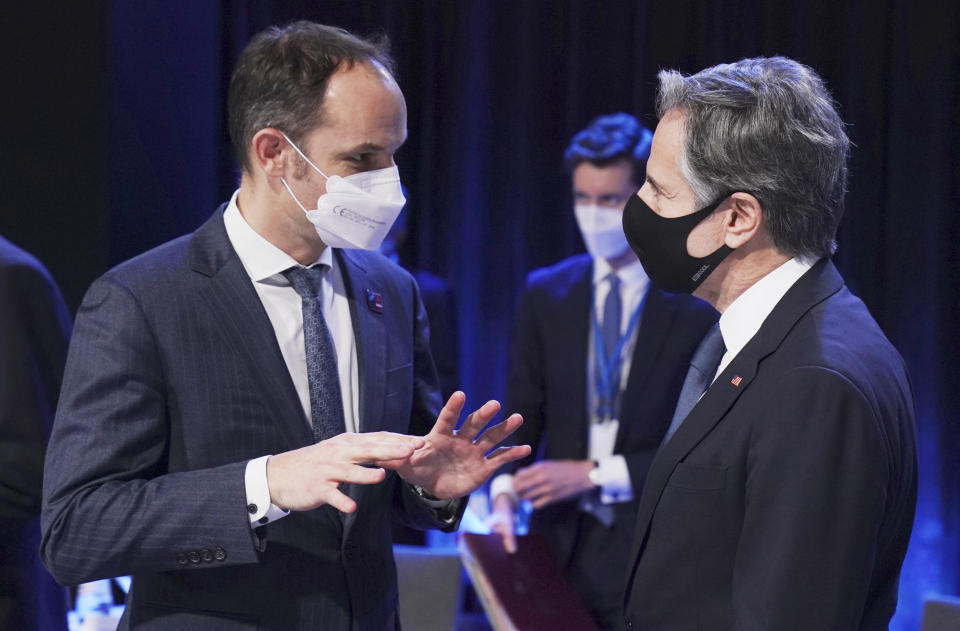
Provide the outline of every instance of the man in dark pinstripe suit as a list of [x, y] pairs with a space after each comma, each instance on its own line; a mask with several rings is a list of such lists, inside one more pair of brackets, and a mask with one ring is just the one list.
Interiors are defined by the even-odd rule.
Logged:
[[466, 397], [456, 392], [441, 410], [435, 370], [428, 349], [428, 327], [416, 284], [406, 272], [369, 249], [379, 243], [358, 243], [363, 249], [340, 249], [345, 236], [334, 223], [310, 223], [338, 190], [338, 214], [354, 202], [361, 219], [380, 217], [391, 204], [387, 191], [397, 178], [392, 156], [406, 138], [406, 108], [383, 48], [338, 29], [302, 22], [258, 34], [241, 56], [230, 85], [230, 132], [243, 172], [239, 191], [195, 232], [120, 265], [93, 283], [79, 311], [46, 465], [42, 557], [57, 580], [69, 584], [122, 574], [134, 575], [122, 629], [390, 629], [398, 627], [396, 581], [389, 524], [392, 511], [413, 527], [455, 529], [467, 496], [500, 465], [529, 454], [529, 446], [495, 449], [522, 421], [515, 415], [483, 433], [500, 406], [489, 401], [454, 429]]

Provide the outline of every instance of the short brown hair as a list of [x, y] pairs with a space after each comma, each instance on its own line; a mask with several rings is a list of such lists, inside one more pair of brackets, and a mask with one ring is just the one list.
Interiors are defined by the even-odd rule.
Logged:
[[281, 130], [294, 142], [299, 142], [302, 137], [322, 123], [322, 103], [329, 78], [342, 66], [351, 67], [357, 63], [378, 63], [393, 73], [393, 63], [387, 38], [383, 35], [370, 39], [360, 38], [343, 29], [304, 21], [298, 21], [282, 27], [272, 26], [254, 36], [239, 57], [231, 78], [228, 96], [228, 125], [231, 142], [242, 170], [249, 172], [251, 168], [248, 152], [253, 136], [262, 128], [275, 127]]

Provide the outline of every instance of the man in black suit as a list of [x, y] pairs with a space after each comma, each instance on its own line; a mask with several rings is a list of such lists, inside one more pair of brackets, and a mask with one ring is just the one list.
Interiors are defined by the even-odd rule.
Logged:
[[48, 568], [64, 584], [130, 573], [133, 581], [120, 629], [305, 629], [381, 631], [398, 627], [396, 573], [391, 550], [390, 515], [396, 513], [414, 527], [456, 529], [467, 496], [498, 467], [529, 452], [529, 447], [495, 449], [522, 421], [516, 415], [482, 433], [500, 406], [489, 401], [454, 430], [466, 396], [456, 392], [441, 410], [423, 306], [413, 278], [375, 251], [403, 203], [394, 154], [406, 138], [406, 107], [383, 47], [336, 28], [300, 21], [259, 33], [241, 54], [231, 80], [228, 106], [231, 137], [243, 172], [238, 192], [196, 231], [118, 266], [92, 284], [78, 313], [45, 471], [42, 556]]
[[44, 454], [62, 378], [70, 330], [70, 317], [59, 290], [48, 272], [37, 259], [0, 236], [0, 542], [0, 629], [34, 630], [41, 631], [66, 629], [66, 590], [57, 585], [41, 564], [38, 555], [40, 536], [39, 522]]
[[738, 629], [742, 631], [885, 629], [896, 607], [899, 573], [911, 531], [916, 499], [916, 456], [913, 400], [906, 368], [861, 301], [850, 293], [830, 259], [843, 208], [849, 143], [836, 108], [822, 81], [809, 67], [776, 56], [716, 66], [689, 77], [674, 71], [660, 72], [659, 113], [645, 184], [625, 206], [624, 229], [654, 285], [703, 297], [723, 314], [695, 353], [666, 442], [653, 461], [642, 491], [626, 589], [626, 628], [653, 631]]
[[494, 528], [503, 534], [508, 551], [514, 549], [514, 514], [519, 500], [532, 502], [531, 532], [543, 534], [587, 608], [602, 628], [614, 628], [622, 618], [622, 578], [627, 566], [623, 552], [632, 537], [637, 495], [651, 460], [667, 428], [691, 354], [707, 328], [716, 321], [716, 312], [700, 300], [650, 289], [646, 274], [626, 241], [622, 227], [622, 206], [642, 182], [652, 134], [631, 116], [622, 113], [599, 117], [573, 138], [564, 156], [572, 179], [574, 210], [589, 255], [578, 255], [530, 274], [516, 323], [507, 388], [507, 402], [527, 419], [517, 438], [532, 445], [537, 455], [493, 479]]

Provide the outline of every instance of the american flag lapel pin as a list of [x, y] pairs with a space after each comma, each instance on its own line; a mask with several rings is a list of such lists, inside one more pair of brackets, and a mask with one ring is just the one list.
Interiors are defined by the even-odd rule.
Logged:
[[742, 380], [742, 378], [740, 375], [736, 375], [732, 380], [731, 378], [731, 384], [736, 387], [740, 387], [739, 386]]
[[368, 289], [366, 292], [367, 305], [370, 310], [376, 313], [383, 313], [384, 308], [383, 299], [381, 294]]

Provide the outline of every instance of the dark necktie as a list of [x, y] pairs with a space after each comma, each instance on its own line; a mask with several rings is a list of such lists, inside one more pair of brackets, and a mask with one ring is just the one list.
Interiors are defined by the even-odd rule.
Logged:
[[[598, 364], [597, 370], [603, 370], [612, 366], [609, 376], [610, 391], [604, 393], [598, 386], [598, 414], [601, 420], [610, 415], [615, 414], [614, 406], [615, 400], [605, 400], [609, 397], [615, 399], [619, 389], [621, 373], [621, 363], [619, 358], [614, 356], [620, 340], [620, 335], [622, 315], [622, 302], [620, 290], [621, 281], [613, 272], [604, 278], [609, 282], [609, 289], [604, 302], [601, 332], [604, 347], [602, 357], [600, 353], [595, 353]], [[598, 366], [601, 361], [607, 362], [605, 367]]]
[[303, 325], [311, 414], [314, 437], [317, 442], [345, 432], [345, 424], [335, 349], [321, 309], [321, 286], [325, 265], [312, 268], [292, 268], [282, 272], [302, 300]]
[[611, 273], [607, 277], [609, 284], [609, 290], [605, 299], [603, 315], [602, 331], [607, 360], [610, 361], [619, 342], [620, 336], [622, 312], [622, 302], [620, 292], [620, 286], [621, 282], [615, 274]]
[[717, 369], [726, 350], [719, 325], [714, 325], [701, 342], [691, 359], [690, 366], [681, 390], [676, 408], [669, 427], [661, 445], [666, 444], [713, 381]]

